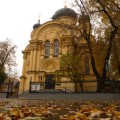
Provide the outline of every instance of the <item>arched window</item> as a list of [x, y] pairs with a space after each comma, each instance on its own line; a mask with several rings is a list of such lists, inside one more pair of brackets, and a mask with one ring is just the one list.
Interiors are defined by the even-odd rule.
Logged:
[[85, 57], [84, 61], [85, 73], [85, 74], [89, 75], [90, 74], [90, 70], [89, 61], [89, 57]]
[[57, 39], [54, 41], [54, 56], [57, 57], [59, 53], [59, 43]]
[[47, 40], [45, 43], [45, 57], [49, 57], [50, 53], [50, 42]]

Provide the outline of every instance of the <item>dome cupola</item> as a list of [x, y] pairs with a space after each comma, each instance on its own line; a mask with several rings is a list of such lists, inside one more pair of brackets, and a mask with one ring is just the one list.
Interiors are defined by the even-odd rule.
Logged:
[[37, 21], [39, 22], [33, 25], [33, 29], [38, 28], [41, 24], [40, 25], [40, 20]]
[[63, 8], [62, 8], [56, 11], [55, 13], [52, 17], [53, 20], [58, 18], [59, 17], [63, 16], [67, 16], [75, 18], [77, 18], [77, 14], [76, 13], [73, 9], [65, 7]]

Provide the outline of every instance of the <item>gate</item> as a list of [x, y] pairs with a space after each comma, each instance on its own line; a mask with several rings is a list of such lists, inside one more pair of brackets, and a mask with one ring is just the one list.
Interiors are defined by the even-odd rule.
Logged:
[[54, 76], [53, 74], [47, 74], [46, 76], [45, 89], [55, 89], [55, 81], [53, 80]]
[[19, 82], [11, 82], [10, 79], [8, 85], [7, 89], [7, 93], [6, 98], [17, 98], [18, 97], [19, 89]]

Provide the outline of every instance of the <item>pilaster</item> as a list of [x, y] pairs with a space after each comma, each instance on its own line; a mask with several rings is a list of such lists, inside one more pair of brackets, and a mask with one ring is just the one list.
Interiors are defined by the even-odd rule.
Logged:
[[37, 53], [37, 49], [35, 48], [33, 52], [33, 62], [32, 67], [32, 71], [35, 71], [36, 69], [36, 59]]
[[40, 61], [39, 63], [40, 59], [40, 49], [38, 49], [37, 56], [37, 62], [36, 67], [36, 71], [39, 71], [40, 63], [39, 65]]
[[50, 54], [49, 58], [53, 58], [53, 50], [54, 52], [53, 48], [54, 50], [53, 43], [51, 43], [50, 46]]
[[34, 50], [32, 48], [31, 52], [30, 61], [30, 66], [29, 71], [32, 71], [33, 57]]
[[23, 58], [23, 67], [22, 72], [22, 76], [25, 76], [26, 62], [27, 55], [28, 54], [24, 53]]

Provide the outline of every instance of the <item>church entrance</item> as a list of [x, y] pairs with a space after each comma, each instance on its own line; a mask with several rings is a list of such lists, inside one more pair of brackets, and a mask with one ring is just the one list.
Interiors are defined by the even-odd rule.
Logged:
[[54, 76], [54, 74], [47, 74], [46, 77], [45, 85], [45, 89], [55, 89], [55, 81], [53, 80]]

